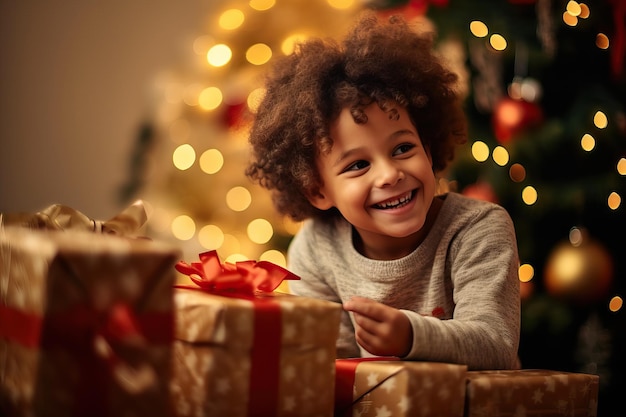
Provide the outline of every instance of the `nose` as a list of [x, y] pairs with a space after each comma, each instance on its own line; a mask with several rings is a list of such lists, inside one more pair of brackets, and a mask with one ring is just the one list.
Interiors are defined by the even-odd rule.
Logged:
[[404, 172], [398, 164], [393, 161], [379, 161], [377, 167], [376, 172], [376, 176], [375, 185], [380, 188], [387, 187], [395, 185], [399, 182], [405, 178]]

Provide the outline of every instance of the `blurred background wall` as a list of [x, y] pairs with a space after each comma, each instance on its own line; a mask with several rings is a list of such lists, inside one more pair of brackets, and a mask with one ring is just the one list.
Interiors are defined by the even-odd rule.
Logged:
[[117, 212], [120, 207], [118, 192], [129, 174], [129, 156], [143, 119], [151, 117], [153, 81], [159, 72], [184, 58], [184, 50], [191, 38], [209, 24], [210, 0], [186, 0], [179, 2], [164, 0], [58, 1], [31, 0], [14, 2], [2, 0], [0, 8], [0, 212], [35, 211], [55, 202], [70, 205], [94, 217], [105, 219]]

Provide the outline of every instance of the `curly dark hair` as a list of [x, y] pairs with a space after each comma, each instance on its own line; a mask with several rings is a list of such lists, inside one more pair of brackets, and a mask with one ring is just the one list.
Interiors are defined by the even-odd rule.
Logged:
[[277, 59], [266, 80], [266, 93], [258, 108], [249, 138], [252, 149], [252, 160], [245, 171], [247, 176], [272, 192], [275, 207], [281, 213], [297, 221], [309, 218], [332, 219], [340, 214], [334, 209], [323, 211], [312, 206], [306, 196], [316, 196], [322, 183], [316, 165], [316, 157], [331, 149], [333, 141], [329, 134], [330, 125], [339, 115], [342, 109], [349, 107], [356, 123], [366, 123], [367, 119], [363, 109], [375, 101], [392, 119], [398, 116], [395, 106], [400, 105], [406, 109], [421, 138], [424, 146], [432, 156], [434, 173], [442, 171], [453, 158], [455, 146], [466, 141], [466, 119], [462, 107], [462, 101], [455, 91], [458, 76], [444, 67], [434, 52], [434, 36], [430, 34], [419, 34], [400, 16], [392, 16], [385, 22], [372, 13], [365, 13], [341, 43], [332, 39], [311, 39], [298, 45], [294, 53]]

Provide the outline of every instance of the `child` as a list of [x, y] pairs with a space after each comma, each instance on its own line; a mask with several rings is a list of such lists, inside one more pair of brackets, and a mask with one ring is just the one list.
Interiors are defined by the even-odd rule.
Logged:
[[455, 92], [456, 76], [444, 68], [432, 50], [432, 37], [418, 34], [399, 16], [383, 23], [374, 14], [363, 16], [342, 44], [330, 40], [314, 39], [301, 44], [294, 54], [278, 60], [266, 82], [266, 94], [260, 105], [250, 136], [254, 159], [245, 173], [272, 192], [277, 210], [297, 220], [306, 220], [288, 248], [289, 269], [302, 278], [289, 284], [293, 294], [341, 302], [345, 310], [337, 343], [337, 357], [394, 356], [404, 359], [466, 364], [471, 369], [501, 369], [516, 368], [520, 318], [517, 244], [512, 220], [501, 206], [451, 193], [436, 195], [436, 177], [453, 157], [455, 146], [466, 141], [466, 126], [460, 100]]

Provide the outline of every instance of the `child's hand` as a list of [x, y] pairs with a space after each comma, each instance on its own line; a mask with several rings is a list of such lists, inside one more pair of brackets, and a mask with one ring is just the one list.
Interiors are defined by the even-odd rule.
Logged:
[[407, 316], [399, 310], [366, 298], [354, 296], [343, 305], [344, 309], [353, 313], [356, 325], [355, 334], [357, 343], [370, 353], [379, 356], [393, 356], [402, 357], [408, 354], [412, 346], [413, 337], [411, 324]]

